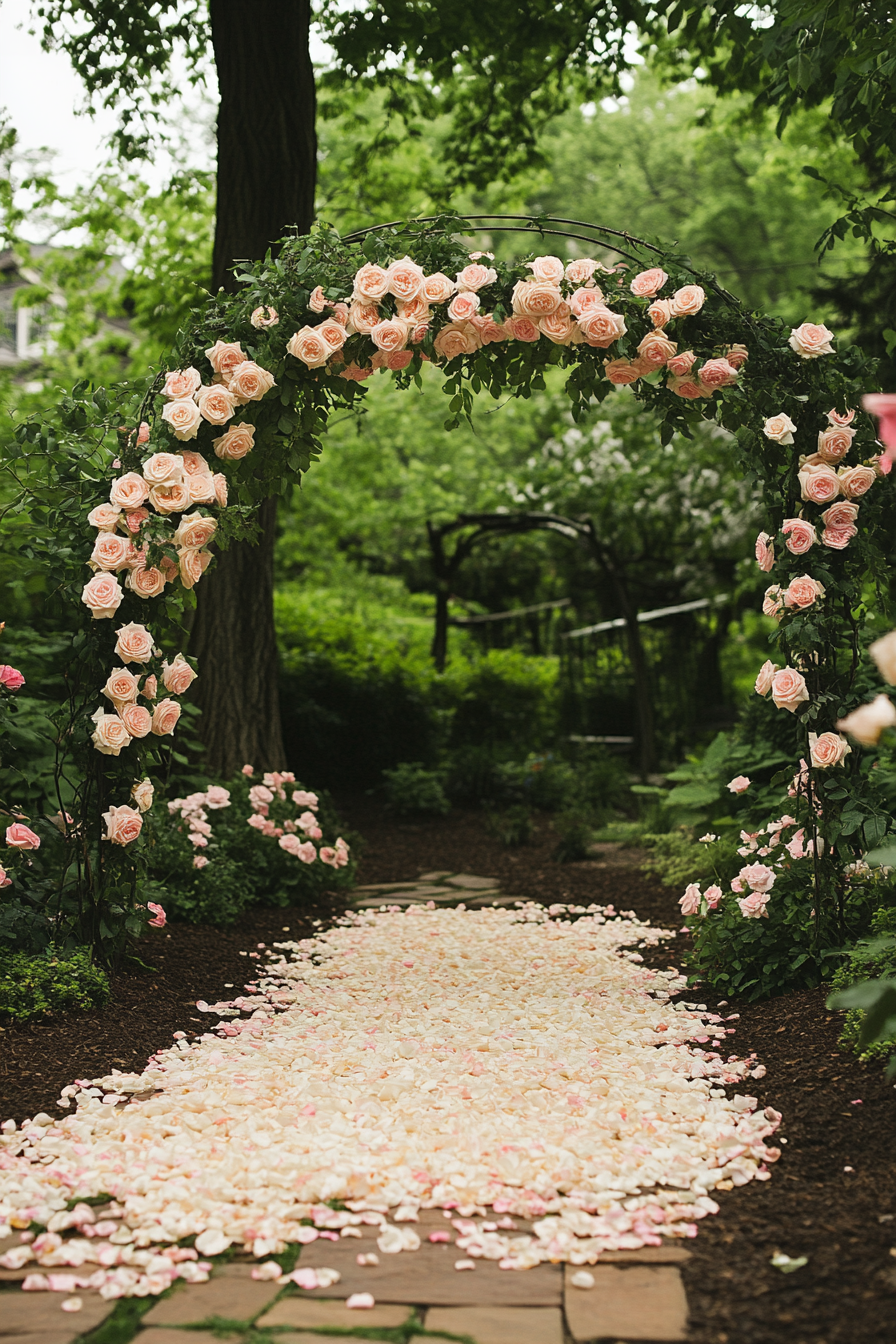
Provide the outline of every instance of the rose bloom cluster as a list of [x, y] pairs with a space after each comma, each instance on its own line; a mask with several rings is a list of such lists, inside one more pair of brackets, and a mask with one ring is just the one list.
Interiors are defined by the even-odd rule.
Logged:
[[216, 811], [231, 806], [231, 792], [222, 786], [210, 786], [204, 791], [198, 791], [184, 798], [176, 798], [168, 802], [168, 810], [171, 815], [179, 814], [182, 824], [186, 825], [189, 843], [197, 850], [193, 859], [193, 866], [198, 869], [205, 867], [210, 860], [199, 851], [206, 848], [212, 835], [212, 828], [208, 816], [208, 811]]
[[[730, 888], [742, 916], [749, 919], [768, 918], [768, 907], [779, 869], [790, 867], [795, 860], [814, 857], [816, 841], [806, 838], [805, 830], [793, 816], [785, 815], [753, 833], [741, 831], [738, 855], [754, 860], [745, 864], [731, 881]], [[702, 890], [699, 883], [690, 883], [678, 902], [683, 915], [705, 917], [720, 907], [725, 894], [719, 884], [713, 884]], [[810, 740], [813, 744], [813, 764], [836, 765], [851, 748], [832, 733], [817, 739], [811, 733]], [[789, 840], [785, 840], [785, 831], [798, 826]], [[818, 757], [826, 757], [826, 761], [816, 760], [815, 748], [818, 743]], [[822, 852], [823, 842], [819, 837], [818, 852]], [[714, 841], [717, 837], [707, 836], [707, 842]], [[758, 861], [771, 858], [771, 863]], [[836, 746], [824, 739], [833, 739]]]
[[163, 660], [157, 673], [146, 668], [159, 664], [151, 634], [143, 624], [131, 623], [118, 629], [115, 652], [123, 665], [112, 669], [101, 691], [113, 707], [111, 711], [101, 706], [92, 717], [95, 727], [92, 738], [95, 748], [104, 755], [118, 756], [133, 740], [153, 735], [163, 737], [172, 735], [181, 715], [181, 705], [171, 697], [184, 695], [196, 677], [196, 673], [180, 652], [171, 662]]
[[[184, 441], [195, 439], [203, 422], [215, 428], [222, 428], [230, 422], [239, 408], [262, 399], [275, 385], [273, 375], [248, 357], [238, 342], [217, 341], [205, 353], [214, 373], [214, 381], [204, 386], [199, 371], [193, 367], [169, 372], [163, 388], [166, 403], [161, 416], [177, 440]], [[213, 443], [215, 453], [221, 460], [239, 460], [253, 448], [254, 426], [244, 422], [229, 426]]]

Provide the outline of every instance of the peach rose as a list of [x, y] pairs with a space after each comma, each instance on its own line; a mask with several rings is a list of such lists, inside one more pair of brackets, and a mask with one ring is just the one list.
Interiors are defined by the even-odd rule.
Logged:
[[320, 314], [324, 310], [327, 305], [327, 300], [321, 285], [317, 285], [309, 297], [308, 306], [313, 312]]
[[771, 535], [763, 531], [757, 537], [754, 550], [756, 561], [761, 571], [768, 573], [773, 568], [775, 557], [773, 539]]
[[480, 300], [477, 293], [469, 291], [462, 291], [455, 294], [448, 307], [447, 314], [451, 321], [457, 323], [467, 322], [478, 313], [480, 306]]
[[855, 522], [858, 515], [860, 506], [854, 503], [840, 500], [822, 513], [821, 518], [827, 527], [837, 529], [851, 527]]
[[151, 701], [156, 699], [158, 684], [157, 678], [153, 673], [145, 678], [142, 689], [140, 693], [143, 697]]
[[626, 325], [623, 317], [604, 307], [595, 307], [577, 321], [585, 339], [591, 347], [606, 348], [626, 333]]
[[873, 701], [860, 706], [850, 714], [837, 722], [836, 727], [848, 733], [865, 746], [876, 746], [883, 731], [888, 728], [896, 727], [896, 709], [886, 694], [879, 694]]
[[206, 475], [210, 474], [211, 469], [207, 461], [200, 453], [189, 450], [181, 450], [178, 455], [182, 465], [183, 474], [187, 477]]
[[883, 679], [892, 685], [896, 684], [896, 631], [892, 631], [870, 645], [868, 651], [875, 663]]
[[181, 706], [175, 701], [167, 698], [158, 702], [153, 709], [151, 730], [153, 734], [158, 736], [171, 735], [174, 731], [181, 714]]
[[579, 288], [571, 294], [568, 300], [570, 312], [577, 318], [582, 318], [588, 312], [596, 308], [602, 309], [606, 307], [602, 290], [595, 286], [590, 288]]
[[667, 380], [665, 386], [676, 395], [686, 399], [698, 399], [708, 397], [711, 393], [698, 379], [692, 376], [687, 376], [680, 378], [673, 377]]
[[353, 361], [344, 368], [340, 370], [338, 376], [348, 381], [359, 382], [363, 382], [373, 374], [374, 370], [372, 367], [362, 367]]
[[757, 891], [752, 891], [746, 897], [737, 899], [737, 904], [745, 918], [758, 918], [763, 917], [768, 918], [766, 907], [769, 900], [769, 894]]
[[791, 331], [789, 342], [790, 347], [803, 359], [817, 358], [822, 355], [835, 353], [831, 344], [834, 335], [825, 325], [818, 325], [806, 322]]
[[430, 318], [430, 305], [422, 294], [411, 300], [397, 303], [397, 317], [413, 326], [426, 321]]
[[198, 408], [202, 417], [211, 424], [218, 426], [224, 424], [233, 417], [235, 405], [235, 397], [228, 387], [218, 384], [213, 384], [206, 387], [201, 388], [196, 397]]
[[629, 287], [632, 293], [638, 297], [654, 297], [668, 281], [668, 276], [665, 271], [660, 268], [654, 268], [639, 273], [632, 280]]
[[670, 312], [672, 317], [684, 317], [697, 314], [705, 304], [705, 291], [698, 285], [688, 285], [678, 289], [672, 296]]
[[[369, 335], [382, 318], [379, 308], [376, 304], [370, 303], [353, 302], [349, 310], [348, 329], [360, 334]], [[309, 328], [305, 330], [316, 330]]]
[[714, 390], [723, 387], [731, 385], [737, 381], [738, 375], [737, 370], [724, 358], [715, 358], [704, 363], [698, 372], [699, 381], [705, 386]]
[[373, 329], [370, 334], [371, 339], [378, 350], [388, 354], [394, 351], [404, 349], [407, 344], [409, 332], [409, 325], [398, 319], [390, 319], [379, 322]]
[[294, 334], [287, 344], [287, 352], [301, 361], [309, 368], [320, 368], [326, 363], [332, 352], [329, 346], [316, 328], [305, 326]]
[[164, 590], [166, 581], [164, 573], [157, 567], [147, 567], [143, 565], [135, 565], [126, 576], [125, 584], [135, 595], [143, 599], [154, 598], [161, 595]]
[[694, 352], [690, 351], [685, 351], [674, 355], [667, 360], [667, 368], [670, 373], [677, 377], [685, 377], [690, 374], [696, 361], [696, 356]]
[[777, 664], [767, 660], [763, 665], [756, 679], [754, 689], [756, 693], [764, 697], [768, 695], [772, 688], [773, 681], [776, 674], [780, 669]]
[[136, 840], [140, 834], [143, 825], [142, 818], [139, 813], [129, 806], [111, 806], [108, 811], [102, 814], [106, 825], [106, 832], [102, 839], [121, 845], [126, 845]]
[[94, 508], [88, 516], [87, 521], [89, 525], [95, 527], [101, 532], [114, 532], [121, 519], [121, 510], [108, 503], [102, 503]]
[[831, 732], [825, 732], [819, 736], [814, 733], [808, 733], [811, 765], [820, 768], [831, 768], [841, 764], [846, 755], [851, 753], [851, 747], [843, 737]]
[[97, 569], [104, 571], [112, 571], [124, 567], [127, 563], [130, 543], [123, 537], [116, 533], [108, 532], [101, 532], [97, 537], [90, 558], [90, 564]]
[[844, 457], [849, 450], [856, 431], [846, 427], [833, 426], [818, 434], [818, 453], [822, 460], [829, 463], [837, 463]]
[[[237, 367], [228, 379], [228, 389], [237, 403], [241, 405], [251, 401], [260, 401], [275, 385], [274, 377], [270, 372], [253, 361], [246, 360]], [[341, 341], [345, 339], [343, 331]]]
[[504, 325], [509, 335], [513, 339], [531, 343], [539, 340], [541, 335], [538, 325], [530, 318], [522, 316], [513, 316], [506, 321]]
[[229, 427], [223, 436], [212, 441], [216, 456], [223, 460], [239, 460], [246, 456], [254, 447], [255, 426], [248, 423], [244, 422]]
[[261, 306], [254, 309], [249, 320], [254, 329], [270, 328], [279, 324], [279, 317], [276, 310], [269, 306]]
[[449, 361], [460, 355], [473, 353], [478, 347], [478, 339], [474, 329], [468, 325], [458, 326], [449, 324], [443, 327], [436, 337], [434, 343], [434, 351], [440, 358]]
[[559, 286], [564, 277], [564, 265], [560, 259], [554, 256], [550, 255], [536, 258], [530, 262], [526, 263], [526, 267], [531, 270], [536, 281], [553, 286]]
[[349, 308], [348, 303], [344, 301], [340, 301], [329, 305], [332, 311], [332, 320], [336, 321], [341, 327], [346, 328], [348, 320]]
[[505, 340], [508, 334], [503, 324], [498, 324], [492, 314], [478, 314], [470, 321], [478, 334], [482, 345], [487, 345]]
[[784, 445], [793, 445], [793, 434], [797, 427], [788, 415], [780, 413], [766, 420], [763, 426], [763, 433], [769, 440]]
[[126, 668], [114, 668], [102, 689], [104, 694], [118, 707], [126, 703], [135, 702], [137, 697], [139, 686], [138, 678]]
[[240, 363], [245, 361], [249, 358], [242, 350], [239, 342], [227, 343], [217, 340], [212, 348], [204, 351], [215, 373], [228, 378]]
[[166, 514], [183, 511], [190, 506], [190, 488], [184, 480], [175, 483], [156, 486], [151, 489], [149, 498], [152, 505], [159, 513]]
[[815, 527], [801, 518], [784, 520], [781, 530], [787, 539], [785, 544], [788, 550], [795, 555], [805, 554], [818, 540]]
[[783, 613], [783, 590], [780, 585], [772, 585], [766, 591], [763, 598], [762, 611], [764, 615], [779, 621]]
[[610, 382], [615, 385], [630, 385], [637, 381], [642, 375], [640, 370], [635, 367], [630, 361], [622, 359], [604, 360], [604, 367], [605, 375]]
[[170, 665], [166, 660], [163, 665], [162, 681], [165, 688], [169, 693], [176, 695], [182, 695], [187, 691], [197, 675], [193, 668], [185, 660], [182, 653], [178, 653]]
[[821, 538], [822, 544], [832, 549], [843, 550], [857, 534], [857, 530], [855, 526], [850, 525], [842, 528], [835, 528], [827, 527], [822, 531]]
[[174, 533], [172, 539], [176, 547], [197, 548], [208, 544], [217, 531], [218, 524], [214, 518], [204, 516], [198, 513], [192, 513], [181, 518], [180, 524]]
[[119, 714], [126, 730], [131, 737], [140, 739], [146, 737], [151, 730], [152, 718], [148, 710], [144, 707], [133, 704], [126, 704], [119, 707]]
[[514, 313], [536, 319], [552, 314], [563, 300], [559, 288], [555, 285], [533, 279], [516, 283], [512, 293], [512, 305]]
[[122, 601], [123, 593], [117, 578], [102, 572], [95, 574], [83, 588], [81, 600], [89, 609], [93, 620], [111, 618]]
[[178, 551], [179, 572], [182, 584], [187, 590], [192, 589], [202, 576], [211, 561], [212, 557], [209, 552], [193, 548], [183, 548]]
[[91, 717], [96, 727], [91, 736], [94, 746], [101, 754], [118, 756], [123, 749], [130, 745], [132, 739], [119, 715], [107, 713], [99, 708]]
[[397, 299], [407, 301], [422, 293], [425, 278], [423, 269], [406, 256], [401, 259], [391, 263], [386, 273], [387, 279], [387, 290]]
[[422, 295], [429, 304], [440, 304], [446, 302], [456, 290], [456, 284], [440, 271], [424, 278], [422, 290]]
[[195, 368], [189, 367], [185, 369], [168, 372], [162, 392], [164, 396], [171, 400], [177, 400], [191, 398], [201, 385], [201, 375]]
[[800, 704], [809, 700], [805, 679], [801, 673], [791, 667], [784, 667], [776, 672], [772, 678], [771, 689], [772, 699], [776, 706], [792, 712], [796, 711]]
[[843, 495], [848, 499], [855, 499], [867, 492], [876, 479], [876, 474], [873, 468], [863, 465], [849, 467], [840, 467], [838, 473], [839, 487]]
[[725, 349], [724, 353], [730, 365], [738, 370], [746, 363], [749, 357], [749, 353], [747, 347], [742, 344], [733, 344]]
[[540, 332], [557, 345], [568, 345], [578, 328], [576, 323], [565, 310], [566, 304], [559, 306], [556, 312], [539, 320], [538, 325]]
[[671, 319], [674, 315], [672, 309], [672, 300], [657, 300], [647, 307], [647, 315], [655, 328], [663, 328]]
[[143, 465], [142, 471], [144, 479], [150, 487], [157, 485], [164, 485], [182, 481], [184, 474], [184, 463], [182, 458], [178, 455], [165, 452], [160, 452], [152, 455]]
[[497, 281], [497, 271], [493, 268], [484, 266], [480, 263], [470, 263], [456, 277], [456, 287], [459, 292], [475, 292]]
[[817, 504], [828, 504], [840, 494], [841, 482], [836, 472], [826, 464], [822, 463], [814, 466], [806, 465], [797, 473], [803, 500]]
[[791, 580], [783, 596], [783, 600], [786, 607], [791, 608], [805, 609], [812, 605], [819, 599], [823, 598], [825, 594], [824, 585], [810, 576], [802, 575]]
[[135, 472], [129, 472], [113, 481], [110, 490], [110, 501], [114, 507], [128, 510], [137, 508], [145, 502], [148, 496], [149, 488], [141, 475]]
[[141, 506], [140, 508], [129, 510], [124, 514], [122, 522], [123, 530], [129, 535], [134, 535], [139, 532], [143, 524], [150, 516], [149, 510]]
[[141, 813], [148, 811], [152, 806], [154, 794], [154, 787], [148, 777], [134, 784], [131, 789], [131, 794]]
[[386, 367], [391, 371], [400, 371], [407, 367], [412, 361], [414, 357], [414, 352], [410, 350], [399, 350], [391, 353], [386, 356]]
[[172, 400], [163, 408], [162, 419], [167, 423], [178, 440], [185, 441], [196, 437], [201, 420], [200, 410], [193, 398]]
[[591, 280], [599, 264], [595, 260], [588, 258], [579, 258], [568, 263], [564, 272], [564, 278], [569, 285], [585, 285]]
[[213, 477], [215, 499], [219, 507], [223, 508], [227, 506], [228, 498], [228, 486], [226, 477], [220, 473], [216, 473]]
[[848, 411], [844, 413], [840, 413], [834, 409], [827, 413], [827, 417], [831, 425], [839, 427], [845, 427], [851, 425], [855, 418], [856, 412], [854, 409]]
[[215, 503], [216, 499], [213, 475], [209, 472], [186, 477], [185, 482], [189, 495], [189, 504], [210, 504]]
[[144, 625], [132, 622], [118, 630], [114, 653], [127, 664], [134, 662], [144, 664], [153, 656], [153, 642], [151, 634]]
[[[676, 354], [677, 345], [660, 332], [655, 331], [645, 335], [637, 347], [640, 357], [647, 363], [655, 368], [661, 367]], [[690, 369], [682, 369], [681, 373], [688, 373]]]

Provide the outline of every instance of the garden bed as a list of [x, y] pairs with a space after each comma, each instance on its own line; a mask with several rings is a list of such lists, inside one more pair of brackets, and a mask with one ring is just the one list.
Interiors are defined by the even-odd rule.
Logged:
[[[752, 1087], [762, 1102], [783, 1112], [783, 1156], [769, 1181], [719, 1195], [720, 1216], [702, 1222], [685, 1275], [693, 1323], [689, 1344], [861, 1344], [891, 1340], [896, 1283], [896, 1169], [892, 1160], [896, 1097], [878, 1065], [864, 1065], [838, 1049], [839, 1016], [825, 1012], [823, 991], [806, 991], [743, 1007], [732, 1046], [740, 1055], [755, 1050], [769, 1074]], [[248, 956], [259, 944], [311, 933], [311, 919], [331, 917], [333, 910], [270, 910], [250, 912], [228, 932], [179, 924], [146, 940], [140, 953], [153, 972], [129, 972], [114, 978], [112, 1003], [100, 1012], [5, 1028], [0, 1055], [0, 1112], [18, 1118], [53, 1108], [59, 1089], [73, 1078], [141, 1067], [149, 1053], [170, 1043], [172, 1031], [200, 1029], [196, 998], [215, 1000], [250, 977]], [[437, 821], [398, 822], [364, 799], [344, 806], [351, 824], [368, 838], [359, 878], [364, 883], [417, 879], [422, 872], [459, 871], [496, 878], [504, 892], [545, 901], [611, 902], [661, 926], [677, 929], [681, 923], [674, 892], [642, 877], [630, 852], [606, 848], [584, 863], [560, 865], [549, 857], [556, 840], [544, 822], [530, 846], [508, 851], [491, 838], [477, 815], [457, 812]], [[809, 1258], [804, 1267], [787, 1276], [769, 1265], [775, 1251]], [[680, 962], [685, 938], [679, 934], [655, 953], [663, 966]]]

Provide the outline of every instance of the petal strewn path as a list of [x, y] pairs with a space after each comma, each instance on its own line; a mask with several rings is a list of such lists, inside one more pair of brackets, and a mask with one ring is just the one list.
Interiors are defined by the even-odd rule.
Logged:
[[[725, 1023], [701, 1007], [667, 1002], [684, 985], [677, 973], [646, 970], [633, 946], [656, 945], [663, 933], [601, 908], [433, 909], [355, 914], [311, 941], [278, 944], [248, 998], [213, 1006], [222, 1018], [217, 1029], [156, 1055], [142, 1075], [114, 1074], [78, 1092], [76, 1110], [59, 1121], [6, 1133], [0, 1141], [0, 1233], [35, 1220], [63, 1230], [78, 1219], [63, 1212], [75, 1197], [113, 1196], [114, 1242], [96, 1225], [75, 1241], [34, 1244], [34, 1271], [48, 1265], [105, 1265], [109, 1296], [150, 1291], [184, 1265], [158, 1251], [196, 1233], [200, 1253], [214, 1254], [237, 1242], [263, 1257], [314, 1237], [316, 1226], [383, 1221], [379, 1248], [386, 1253], [416, 1240], [406, 1222], [420, 1207], [453, 1209], [462, 1253], [522, 1269], [550, 1259], [593, 1265], [602, 1251], [661, 1244], [661, 1238], [695, 1235], [697, 1219], [716, 1210], [712, 1190], [765, 1177], [778, 1151], [765, 1145], [781, 1118], [746, 1095], [727, 1095], [720, 1084], [742, 1083], [754, 1067], [727, 1055]], [[536, 1220], [530, 1235], [499, 1226], [508, 1214]], [[480, 1220], [489, 1207], [500, 1221], [484, 1229]], [[349, 1211], [335, 1216], [326, 1201], [344, 1201]]]

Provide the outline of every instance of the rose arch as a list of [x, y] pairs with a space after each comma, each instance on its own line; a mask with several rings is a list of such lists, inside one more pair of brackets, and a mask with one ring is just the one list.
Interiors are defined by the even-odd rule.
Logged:
[[[238, 293], [213, 295], [183, 333], [170, 362], [133, 403], [131, 422], [106, 456], [107, 470], [87, 483], [84, 562], [93, 572], [79, 592], [87, 624], [78, 662], [84, 694], [72, 704], [70, 742], [82, 758], [81, 817], [70, 830], [79, 880], [125, 913], [136, 889], [142, 811], [152, 803], [145, 779], [160, 770], [161, 751], [180, 730], [181, 700], [198, 670], [169, 643], [217, 545], [252, 534], [254, 506], [308, 469], [321, 451], [330, 412], [357, 403], [373, 375], [392, 376], [399, 389], [418, 383], [424, 361], [442, 370], [449, 428], [471, 413], [474, 393], [528, 397], [543, 387], [547, 368], [563, 369], [573, 419], [623, 385], [653, 410], [665, 444], [678, 432], [683, 454], [692, 425], [711, 418], [731, 432], [731, 470], [752, 474], [760, 483], [768, 516], [755, 555], [770, 581], [763, 610], [777, 618], [776, 647], [756, 686], [798, 729], [792, 806], [806, 838], [806, 900], [813, 905], [818, 937], [836, 936], [842, 870], [873, 839], [863, 827], [862, 782], [837, 723], [862, 700], [859, 681], [863, 580], [880, 562], [879, 519], [888, 485], [872, 419], [858, 410], [874, 371], [858, 348], [843, 348], [830, 331], [809, 321], [792, 330], [777, 319], [755, 314], [681, 255], [619, 232], [564, 220], [442, 217], [374, 227], [343, 238], [327, 226], [285, 241], [277, 258], [237, 268]], [[584, 255], [567, 262], [535, 254], [509, 263], [468, 247], [474, 229], [560, 235]], [[746, 891], [744, 915], [761, 918], [764, 892]]]

